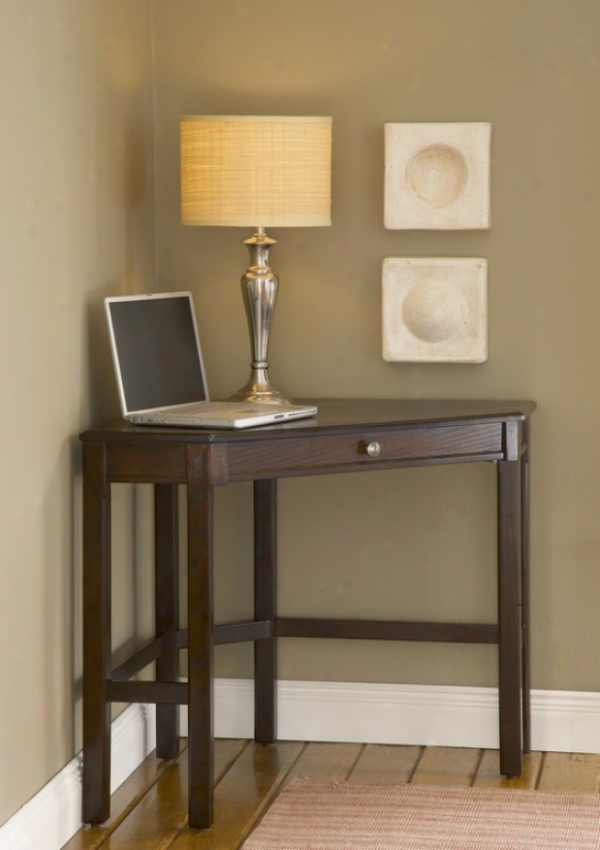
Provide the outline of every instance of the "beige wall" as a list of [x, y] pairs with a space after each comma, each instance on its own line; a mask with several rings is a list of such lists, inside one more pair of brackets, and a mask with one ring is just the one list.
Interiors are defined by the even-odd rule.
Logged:
[[[116, 412], [113, 375], [107, 360], [100, 299], [108, 293], [132, 291], [154, 283], [154, 228], [151, 42], [150, 0], [102, 0], [101, 4], [71, 0], [3, 0], [0, 10], [1, 193], [0, 216], [3, 308], [0, 313], [2, 412], [2, 477], [0, 485], [0, 634], [2, 638], [0, 717], [0, 824], [71, 759], [80, 745], [75, 707], [81, 668], [80, 579], [80, 457], [77, 433], [92, 421]], [[133, 574], [124, 567], [116, 577], [115, 642], [130, 638], [136, 619], [132, 598]], [[130, 518], [135, 503], [130, 489], [115, 493], [117, 513]], [[134, 543], [126, 521], [117, 525], [116, 554], [125, 553]]]
[[[334, 123], [333, 227], [279, 230], [272, 260], [282, 280], [271, 349], [273, 381], [296, 395], [531, 398], [540, 404], [533, 428], [532, 525], [533, 619], [533, 686], [591, 691], [600, 687], [599, 553], [600, 445], [597, 438], [600, 392], [598, 229], [600, 222], [599, 142], [600, 10], [596, 2], [443, 0], [254, 0], [172, 0], [156, 4], [157, 184], [159, 286], [194, 290], [210, 380], [216, 396], [224, 396], [246, 380], [249, 358], [246, 328], [237, 281], [246, 263], [242, 229], [180, 227], [178, 211], [178, 119], [182, 113], [332, 114]], [[284, 612], [494, 620], [495, 612], [494, 476], [492, 466], [387, 472], [378, 475], [284, 482], [281, 511], [281, 604]], [[383, 229], [383, 123], [397, 121], [491, 121], [493, 126], [492, 230], [488, 232], [394, 232]], [[490, 271], [490, 358], [485, 365], [415, 365], [386, 363], [381, 359], [380, 276], [384, 256], [486, 256]], [[373, 681], [492, 684], [497, 680], [494, 648], [288, 641], [281, 650], [281, 673], [288, 677]], [[249, 528], [245, 524], [236, 543], [222, 531], [219, 608], [224, 617], [249, 605]], [[221, 650], [220, 672], [248, 673], [249, 648]], [[219, 502], [233, 523], [242, 518], [249, 499], [242, 487], [231, 505], [222, 493]]]
[[[1, 312], [4, 453], [1, 496], [3, 695], [0, 701], [0, 823], [40, 788], [79, 748], [81, 531], [78, 430], [117, 410], [101, 309], [104, 294], [161, 288], [193, 288], [213, 393], [222, 397], [247, 379], [249, 351], [237, 280], [246, 263], [243, 230], [181, 228], [178, 213], [178, 118], [185, 112], [328, 114], [334, 117], [334, 225], [328, 229], [278, 231], [273, 261], [282, 281], [271, 352], [273, 379], [296, 395], [535, 398], [532, 549], [534, 687], [596, 691], [600, 687], [597, 552], [599, 366], [597, 232], [600, 194], [599, 139], [600, 12], [591, 0], [518, 2], [417, 0], [201, 0], [5, 0], [0, 11], [2, 190], [0, 206], [5, 309]], [[494, 468], [477, 465], [281, 483], [281, 608], [285, 612], [492, 620], [495, 615]], [[388, 232], [382, 227], [383, 122], [485, 120], [493, 123], [493, 227], [489, 233]], [[481, 366], [387, 364], [380, 357], [380, 269], [383, 256], [486, 256], [490, 264], [490, 360]], [[372, 681], [494, 684], [496, 658], [491, 648], [286, 641], [281, 650], [281, 673], [286, 677]], [[116, 488], [115, 644], [148, 630], [152, 619], [148, 577], [148, 489]], [[249, 613], [251, 589], [249, 490], [241, 485], [218, 494], [218, 616], [228, 618]], [[220, 648], [218, 670], [223, 675], [248, 675], [250, 647]], [[157, 152], [157, 230], [154, 226], [154, 144]]]

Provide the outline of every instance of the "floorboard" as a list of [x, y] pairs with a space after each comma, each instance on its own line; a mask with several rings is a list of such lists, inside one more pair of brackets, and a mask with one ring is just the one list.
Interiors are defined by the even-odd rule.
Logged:
[[331, 743], [309, 743], [284, 781], [284, 785], [295, 778], [301, 778], [313, 781], [328, 782], [338, 782], [346, 780], [349, 774], [356, 763], [363, 749], [363, 745], [357, 744]]
[[[84, 827], [64, 846], [63, 850], [96, 850], [107, 838], [125, 819], [128, 815], [134, 811], [142, 799], [170, 766], [172, 762], [157, 759], [155, 753], [151, 753], [145, 760], [123, 783], [111, 797], [111, 816], [101, 827]], [[188, 741], [182, 740], [181, 752], [185, 751]]]
[[[138, 850], [151, 850], [170, 847], [187, 825], [188, 795], [188, 760], [186, 751], [169, 768], [159, 780], [142, 799], [137, 807], [118, 827], [110, 836], [105, 850], [130, 850], [134, 847]], [[220, 781], [246, 746], [246, 742], [234, 740], [216, 741], [214, 774], [217, 787]]]
[[423, 748], [415, 746], [370, 745], [366, 746], [350, 775], [348, 781], [354, 783], [391, 783], [404, 784], [410, 781], [421, 756]]
[[486, 750], [483, 755], [477, 770], [473, 785], [480, 788], [496, 788], [535, 789], [539, 780], [543, 759], [542, 752], [533, 752], [524, 756], [523, 763], [523, 773], [518, 777], [508, 778], [499, 773], [499, 753], [495, 750]]
[[174, 850], [229, 850], [239, 846], [262, 813], [270, 799], [274, 795], [305, 747], [302, 743], [281, 742], [268, 745], [250, 743], [234, 763], [215, 791], [213, 826], [209, 830], [199, 831], [187, 829], [182, 832], [172, 845]]
[[453, 786], [468, 786], [472, 785], [482, 754], [481, 750], [468, 748], [426, 747], [411, 779], [412, 784], [422, 785]]
[[566, 791], [589, 793], [597, 793], [599, 788], [600, 762], [600, 755], [592, 754], [546, 753], [538, 786], [539, 790], [559, 792]]

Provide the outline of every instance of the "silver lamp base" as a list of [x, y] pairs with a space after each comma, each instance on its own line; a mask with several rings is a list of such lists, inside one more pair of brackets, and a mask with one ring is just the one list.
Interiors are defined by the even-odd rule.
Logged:
[[252, 354], [250, 378], [244, 386], [230, 397], [230, 400], [238, 401], [284, 405], [289, 405], [294, 402], [290, 397], [273, 387], [269, 381], [267, 355], [270, 326], [277, 296], [278, 278], [268, 265], [269, 249], [277, 241], [267, 236], [264, 228], [259, 227], [257, 233], [243, 243], [249, 247], [251, 264], [241, 279], [242, 294], [249, 328]]
[[251, 376], [246, 384], [239, 390], [230, 397], [229, 401], [238, 401], [256, 403], [263, 403], [283, 405], [292, 405], [294, 400], [273, 387], [270, 383], [265, 369], [252, 369]]

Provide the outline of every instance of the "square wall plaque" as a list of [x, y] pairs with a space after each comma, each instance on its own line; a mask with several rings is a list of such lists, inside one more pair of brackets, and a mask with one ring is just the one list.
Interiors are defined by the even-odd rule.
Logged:
[[415, 362], [481, 363], [487, 361], [487, 260], [479, 258], [387, 258], [383, 261], [382, 284], [382, 311], [383, 357], [386, 361]]
[[490, 229], [490, 155], [491, 123], [385, 123], [385, 179], [384, 222], [387, 229]]

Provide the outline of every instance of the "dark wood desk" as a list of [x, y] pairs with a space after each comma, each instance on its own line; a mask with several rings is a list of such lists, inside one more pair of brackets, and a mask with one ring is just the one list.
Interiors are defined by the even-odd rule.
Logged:
[[[189, 705], [189, 826], [203, 829], [212, 823], [213, 723], [213, 644], [250, 640], [255, 642], [255, 739], [265, 744], [276, 739], [276, 639], [282, 636], [487, 643], [499, 646], [500, 770], [507, 775], [521, 774], [523, 752], [529, 751], [529, 671], [528, 490], [529, 418], [536, 406], [532, 402], [467, 401], [317, 400], [318, 418], [239, 432], [136, 427], [119, 420], [83, 433], [84, 709], [83, 820], [88, 823], [103, 823], [110, 814], [110, 702], [148, 702], [157, 704], [157, 756], [167, 759], [178, 755], [177, 704]], [[492, 625], [278, 618], [276, 613], [277, 533], [277, 478], [480, 461], [498, 463], [498, 622]], [[154, 483], [155, 493], [156, 636], [124, 662], [116, 663], [111, 656], [110, 484], [118, 482]], [[213, 625], [213, 488], [246, 480], [254, 481], [255, 614], [253, 622]], [[188, 630], [178, 628], [177, 487], [187, 484], [188, 558]], [[178, 682], [178, 650], [188, 647], [188, 682]], [[134, 674], [156, 661], [156, 682], [129, 681]]]

